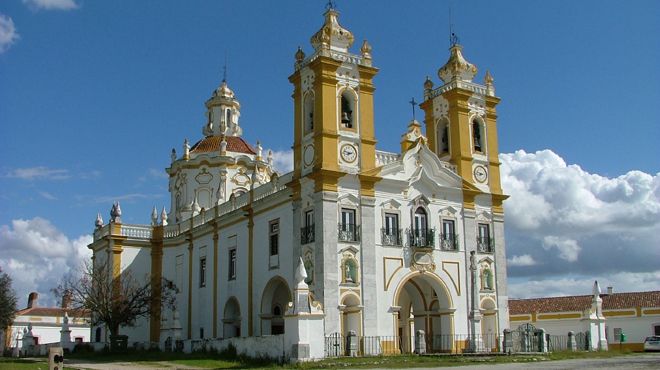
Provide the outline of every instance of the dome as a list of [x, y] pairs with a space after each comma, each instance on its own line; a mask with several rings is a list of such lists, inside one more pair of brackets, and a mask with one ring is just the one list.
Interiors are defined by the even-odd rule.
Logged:
[[458, 44], [454, 44], [450, 49], [450, 57], [446, 64], [438, 70], [438, 75], [444, 83], [448, 83], [453, 80], [457, 79], [469, 82], [471, 82], [477, 72], [477, 68], [463, 57], [462, 52], [462, 46]]
[[[199, 154], [201, 153], [220, 152], [220, 148], [223, 136], [209, 136], [199, 141], [191, 147], [190, 152]], [[236, 136], [224, 136], [224, 138], [227, 143], [226, 151], [254, 155], [257, 153], [253, 147], [240, 137]]]
[[225, 80], [223, 80], [221, 85], [214, 91], [212, 96], [214, 97], [218, 97], [230, 99], [234, 99], [234, 92], [228, 86]]

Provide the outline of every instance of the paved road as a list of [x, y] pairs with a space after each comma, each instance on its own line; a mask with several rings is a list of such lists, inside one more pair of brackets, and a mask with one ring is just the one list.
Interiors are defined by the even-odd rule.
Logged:
[[416, 370], [446, 369], [461, 370], [488, 370], [495, 369], [499, 370], [510, 369], [541, 370], [568, 370], [577, 369], [581, 370], [624, 369], [660, 369], [660, 353], [651, 353], [647, 354], [600, 359], [579, 359], [552, 361], [517, 363], [508, 363], [489, 365], [472, 365], [456, 367], [418, 368]]

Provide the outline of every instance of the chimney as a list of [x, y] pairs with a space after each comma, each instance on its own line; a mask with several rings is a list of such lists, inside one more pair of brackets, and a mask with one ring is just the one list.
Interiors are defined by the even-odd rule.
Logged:
[[36, 292], [31, 292], [28, 297], [28, 301], [27, 308], [31, 308], [36, 307], [38, 298], [38, 293]]
[[612, 286], [608, 286], [607, 289], [607, 293], [608, 295], [612, 295], [613, 293], [613, 288]]

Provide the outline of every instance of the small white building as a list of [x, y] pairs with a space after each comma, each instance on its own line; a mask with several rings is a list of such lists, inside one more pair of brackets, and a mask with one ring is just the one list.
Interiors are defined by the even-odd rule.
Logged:
[[38, 295], [35, 291], [29, 294], [27, 308], [17, 311], [12, 325], [5, 331], [5, 348], [17, 348], [22, 354], [26, 345], [33, 345], [38, 348], [36, 354], [45, 354], [46, 345], [55, 343], [69, 349], [75, 344], [90, 341], [90, 334], [89, 315], [77, 310], [69, 309], [65, 299], [61, 307], [41, 307], [37, 305]]
[[[604, 336], [610, 349], [629, 349], [635, 351], [643, 350], [644, 339], [649, 336], [660, 335], [660, 291], [614, 293], [610, 286], [606, 292], [599, 295], [602, 302], [602, 314], [604, 326]], [[576, 333], [588, 332], [593, 321], [592, 303], [594, 295], [572, 296], [509, 300], [509, 311], [512, 330], [523, 324], [530, 323], [536, 327], [545, 329], [548, 334], [565, 336], [570, 330]], [[626, 336], [626, 342], [620, 344], [620, 335], [622, 331]]]

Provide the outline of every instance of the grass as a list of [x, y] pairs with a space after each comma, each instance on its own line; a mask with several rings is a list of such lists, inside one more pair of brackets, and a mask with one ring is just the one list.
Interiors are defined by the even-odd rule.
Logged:
[[48, 364], [45, 359], [37, 361], [33, 360], [21, 359], [4, 357], [0, 357], [0, 369], [15, 370], [29, 370], [39, 369], [48, 370]]

